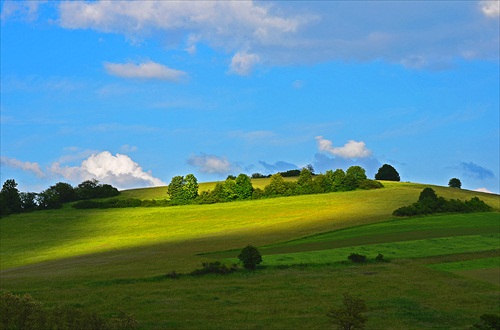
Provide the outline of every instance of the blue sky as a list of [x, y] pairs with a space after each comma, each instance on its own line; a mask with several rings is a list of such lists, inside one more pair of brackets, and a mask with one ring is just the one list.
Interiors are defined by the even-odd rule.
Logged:
[[68, 182], [75, 185], [92, 177], [123, 189], [168, 184], [173, 176], [192, 173], [201, 181], [222, 180], [230, 174], [272, 173], [312, 165], [317, 173], [360, 164], [371, 179], [382, 164], [393, 164], [405, 181], [447, 185], [450, 178], [459, 177], [464, 188], [499, 193], [500, 143], [499, 1], [254, 1], [161, 1], [88, 1], [1, 1], [1, 180], [14, 178], [22, 191], [40, 191], [57, 182]]

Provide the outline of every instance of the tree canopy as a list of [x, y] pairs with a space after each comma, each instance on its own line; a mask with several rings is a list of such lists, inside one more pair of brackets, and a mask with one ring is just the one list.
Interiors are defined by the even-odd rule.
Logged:
[[388, 164], [384, 164], [383, 166], [379, 168], [378, 172], [376, 173], [375, 178], [377, 180], [400, 181], [400, 176], [396, 169], [392, 166]]

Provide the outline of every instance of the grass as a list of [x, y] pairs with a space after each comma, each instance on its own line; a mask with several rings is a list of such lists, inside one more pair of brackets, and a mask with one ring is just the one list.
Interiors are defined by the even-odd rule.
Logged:
[[[18, 294], [27, 292], [50, 308], [70, 305], [109, 316], [121, 308], [133, 314], [143, 329], [159, 328], [196, 329], [236, 328], [247, 329], [328, 328], [328, 307], [339, 303], [345, 290], [366, 300], [369, 308], [367, 327], [389, 329], [466, 328], [477, 321], [482, 313], [498, 313], [500, 287], [491, 282], [428, 266], [452, 262], [465, 263], [498, 257], [499, 196], [433, 186], [438, 194], [450, 198], [468, 199], [476, 195], [495, 208], [496, 212], [479, 214], [397, 219], [390, 216], [393, 210], [416, 200], [424, 185], [384, 182], [386, 188], [379, 190], [312, 195], [220, 204], [171, 207], [97, 210], [77, 210], [66, 207], [61, 210], [14, 215], [0, 220], [0, 290]], [[187, 272], [200, 267], [201, 262], [225, 257], [229, 250], [229, 256], [248, 244], [257, 245], [264, 253], [264, 267], [255, 272], [242, 271], [226, 276], [183, 277], [168, 280], [164, 275], [172, 271]], [[372, 259], [381, 252], [392, 262], [354, 265], [335, 262], [346, 258], [350, 252], [367, 253]], [[164, 199], [165, 187], [122, 192], [121, 198]]]

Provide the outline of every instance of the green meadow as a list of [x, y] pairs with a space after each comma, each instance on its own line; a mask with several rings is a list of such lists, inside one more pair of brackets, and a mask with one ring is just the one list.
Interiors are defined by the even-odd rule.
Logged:
[[[500, 196], [450, 188], [432, 186], [441, 197], [467, 200], [476, 195], [494, 208], [494, 212], [467, 214], [450, 214], [411, 218], [394, 218], [391, 211], [417, 200], [420, 192], [426, 185], [407, 183], [384, 182], [384, 189], [287, 197], [206, 205], [115, 209], [76, 210], [67, 205], [62, 209], [12, 215], [0, 220], [0, 290], [18, 294], [29, 293], [48, 308], [71, 306], [109, 316], [121, 308], [133, 314], [142, 329], [219, 329], [224, 328], [253, 329], [328, 328], [330, 320], [325, 316], [330, 307], [340, 303], [344, 291], [365, 300], [369, 308], [367, 329], [469, 328], [484, 313], [498, 313], [500, 306], [500, 284], [496, 279], [500, 269]], [[239, 271], [230, 275], [182, 276], [176, 280], [164, 275], [171, 272], [188, 273], [201, 266], [202, 262], [220, 260], [227, 263], [235, 262], [239, 250], [248, 244], [256, 245], [263, 254], [263, 262], [257, 271]], [[166, 187], [123, 191], [119, 198], [166, 199]], [[367, 264], [351, 264], [346, 257], [353, 252], [368, 255]], [[253, 181], [254, 187], [264, 187], [267, 179]], [[212, 189], [215, 183], [200, 184], [200, 190]], [[377, 262], [372, 259], [381, 253], [388, 262]]]

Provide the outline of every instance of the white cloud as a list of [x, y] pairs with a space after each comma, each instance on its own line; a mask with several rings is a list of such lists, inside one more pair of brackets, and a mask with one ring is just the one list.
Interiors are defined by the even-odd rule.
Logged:
[[193, 166], [198, 167], [201, 173], [216, 174], [225, 174], [230, 173], [233, 168], [233, 165], [226, 158], [220, 157], [213, 155], [208, 155], [203, 154], [199, 155], [192, 155], [188, 160], [188, 164]]
[[480, 1], [480, 7], [483, 14], [488, 17], [492, 18], [496, 18], [500, 17], [500, 1], [498, 0], [488, 0], [484, 1]]
[[246, 75], [250, 74], [254, 66], [259, 63], [260, 59], [259, 55], [253, 54], [249, 54], [245, 52], [238, 52], [232, 57], [230, 68], [230, 72], [240, 75]]
[[478, 189], [474, 189], [474, 191], [486, 193], [493, 194], [495, 193], [490, 191], [486, 188], [476, 188]]
[[340, 147], [334, 147], [332, 141], [325, 139], [321, 136], [316, 137], [318, 145], [319, 150], [322, 152], [326, 152], [332, 155], [337, 156], [344, 158], [363, 158], [371, 156], [372, 152], [366, 148], [365, 142], [357, 142], [353, 140], [348, 141], [344, 146]]
[[154, 177], [151, 172], [145, 172], [139, 165], [126, 155], [120, 154], [112, 155], [108, 150], [100, 153], [92, 155], [82, 162], [80, 166], [63, 166], [59, 163], [53, 163], [50, 169], [52, 173], [60, 175], [69, 180], [79, 182], [90, 179], [95, 178], [104, 183], [108, 183], [120, 189], [149, 186], [161, 186], [166, 184], [159, 179]]
[[25, 162], [18, 160], [17, 159], [4, 156], [0, 156], [0, 163], [1, 165], [13, 168], [22, 170], [23, 171], [31, 172], [35, 174], [39, 177], [44, 177], [45, 175], [40, 166], [38, 163], [29, 162]]
[[116, 63], [105, 63], [104, 65], [108, 74], [124, 78], [149, 79], [153, 79], [173, 81], [177, 81], [186, 76], [186, 72], [169, 68], [161, 64], [151, 61], [147, 61], [139, 64], [129, 63], [122, 64]]

